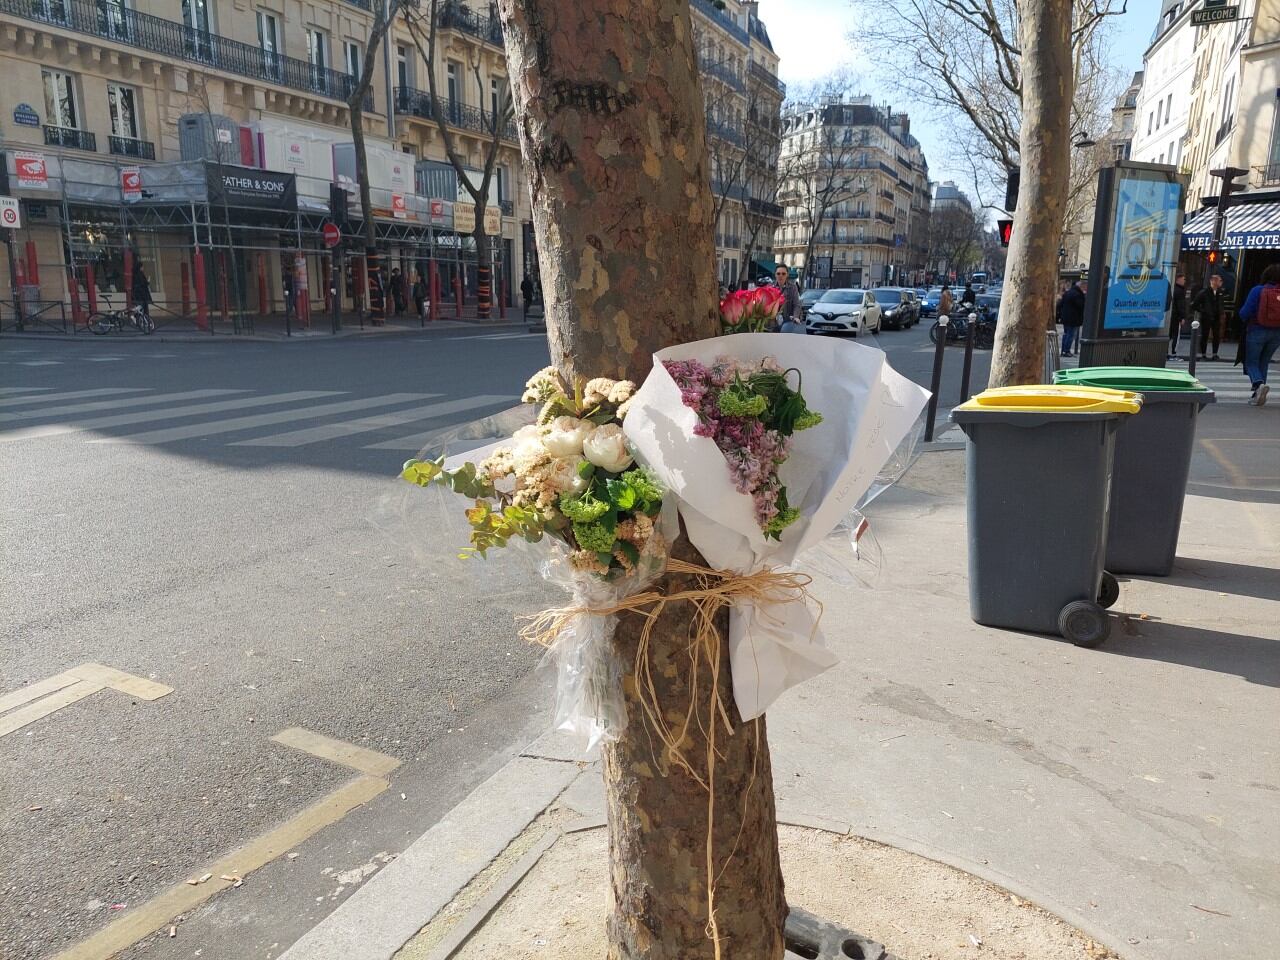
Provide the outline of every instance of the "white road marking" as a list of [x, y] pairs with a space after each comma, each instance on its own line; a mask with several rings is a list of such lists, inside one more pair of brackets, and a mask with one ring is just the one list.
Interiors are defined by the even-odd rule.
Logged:
[[37, 392], [52, 389], [47, 387], [0, 387], [0, 394], [5, 394], [28, 393]]
[[56, 360], [34, 360], [32, 361], [18, 361], [19, 365], [32, 366], [61, 365], [64, 361]]
[[294, 409], [209, 423], [203, 423], [116, 437], [101, 438], [90, 442], [98, 443], [158, 444], [245, 430], [258, 427], [383, 406], [436, 398], [438, 394], [395, 393], [382, 396]]
[[203, 389], [171, 394], [150, 394], [140, 397], [80, 403], [47, 408], [29, 409], [18, 412], [0, 413], [0, 422], [7, 422], [30, 419], [114, 410], [121, 408], [208, 398], [246, 392], [241, 390], [227, 389]]
[[[131, 393], [137, 393], [153, 389], [145, 387], [132, 387], [128, 388], [102, 388], [50, 394], [0, 399], [0, 405], [5, 407], [31, 403], [68, 400]], [[30, 388], [34, 389], [49, 389], [47, 388]]]
[[160, 411], [149, 411], [90, 419], [72, 424], [57, 424], [18, 429], [8, 432], [0, 431], [0, 442], [35, 439], [112, 427], [264, 406], [281, 404], [340, 395], [343, 391], [296, 391], [294, 392], [176, 407]]
[[483, 395], [468, 398], [444, 402], [376, 416], [318, 426], [276, 435], [235, 442], [229, 445], [269, 447], [296, 447], [413, 422], [432, 419], [454, 413], [493, 405], [516, 403], [516, 398], [510, 396]]

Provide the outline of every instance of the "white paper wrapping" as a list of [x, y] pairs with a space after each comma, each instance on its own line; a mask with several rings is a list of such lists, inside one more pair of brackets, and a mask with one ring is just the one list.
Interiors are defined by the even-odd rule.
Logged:
[[[623, 428], [638, 458], [675, 497], [690, 540], [713, 568], [748, 573], [766, 567], [791, 567], [806, 550], [819, 544], [859, 501], [919, 416], [930, 393], [893, 370], [881, 350], [835, 339], [775, 334], [735, 334], [665, 349], [654, 355], [654, 368], [634, 397]], [[723, 455], [712, 439], [695, 435], [698, 413], [687, 406], [661, 361], [695, 359], [710, 367], [720, 356], [753, 363], [771, 356], [785, 369], [795, 367], [802, 373], [802, 392], [809, 408], [823, 415], [823, 423], [794, 435], [791, 455], [779, 471], [791, 505], [800, 508], [801, 518], [782, 532], [780, 540], [766, 540], [756, 520], [752, 498], [737, 491]], [[743, 720], [760, 716], [785, 690], [832, 667], [838, 660], [825, 646], [813, 610], [799, 601], [758, 608], [746, 603], [734, 606], [730, 621], [730, 650], [734, 697]]]

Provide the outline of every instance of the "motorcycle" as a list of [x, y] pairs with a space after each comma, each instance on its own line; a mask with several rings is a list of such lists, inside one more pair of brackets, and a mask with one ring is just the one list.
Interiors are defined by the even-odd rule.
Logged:
[[[965, 341], [968, 336], [969, 315], [976, 314], [974, 339], [974, 346], [979, 349], [991, 349], [994, 345], [996, 322], [987, 306], [978, 306], [972, 303], [962, 303], [954, 308], [946, 326], [946, 338], [948, 343]], [[939, 335], [939, 324], [934, 324], [930, 329], [930, 341], [937, 345]]]

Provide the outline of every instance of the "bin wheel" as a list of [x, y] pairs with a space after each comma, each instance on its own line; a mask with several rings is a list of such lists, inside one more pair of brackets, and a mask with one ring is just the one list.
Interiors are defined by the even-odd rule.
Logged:
[[1110, 608], [1118, 601], [1120, 594], [1119, 584], [1115, 577], [1108, 572], [1103, 570], [1097, 603], [1105, 610]]
[[1103, 643], [1109, 635], [1110, 623], [1108, 616], [1100, 606], [1088, 601], [1073, 601], [1063, 608], [1058, 617], [1058, 625], [1060, 634], [1075, 645], [1083, 647], [1096, 647]]

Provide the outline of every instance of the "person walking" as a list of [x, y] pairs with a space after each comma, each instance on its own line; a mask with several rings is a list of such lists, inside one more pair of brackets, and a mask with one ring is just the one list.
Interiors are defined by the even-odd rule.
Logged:
[[404, 313], [407, 300], [404, 280], [400, 267], [394, 267], [391, 272], [390, 284], [394, 306], [395, 315], [399, 316]]
[[944, 316], [950, 318], [951, 313], [954, 308], [954, 299], [949, 287], [944, 285], [941, 291], [937, 308], [937, 316], [940, 318]]
[[1058, 312], [1063, 329], [1062, 342], [1062, 356], [1067, 357], [1077, 356], [1077, 341], [1080, 330], [1083, 325], [1088, 281], [1082, 278], [1073, 283], [1063, 294], [1058, 305]]
[[783, 292], [783, 303], [777, 319], [781, 333], [807, 333], [803, 318], [798, 285], [791, 279], [789, 269], [782, 264], [775, 269], [775, 280], [777, 285]]
[[[1219, 360], [1219, 351], [1225, 300], [1222, 276], [1216, 273], [1209, 277], [1208, 286], [1199, 292], [1192, 303], [1192, 308], [1201, 323], [1201, 341], [1199, 345], [1200, 357], [1207, 360], [1208, 347], [1211, 339], [1213, 348], [1212, 360]], [[1198, 345], [1192, 344], [1193, 351]]]
[[412, 294], [415, 306], [415, 310], [420, 320], [425, 320], [427, 313], [427, 306], [428, 292], [427, 285], [420, 270], [415, 275], [415, 280], [412, 289]]
[[153, 300], [149, 280], [140, 262], [135, 259], [132, 275], [130, 296], [135, 307], [139, 308], [144, 317], [150, 322], [149, 308]]
[[1272, 264], [1263, 271], [1260, 284], [1252, 289], [1239, 311], [1240, 318], [1246, 324], [1244, 332], [1244, 372], [1250, 379], [1252, 390], [1249, 405], [1264, 406], [1270, 389], [1267, 383], [1269, 366], [1280, 345], [1280, 264]]
[[534, 294], [534, 285], [530, 276], [526, 273], [523, 278], [520, 287], [522, 298], [524, 311], [526, 316], [533, 302]]
[[[1172, 299], [1169, 337], [1170, 341], [1169, 352], [1169, 359], [1178, 359], [1177, 351], [1183, 325], [1186, 323], [1188, 315], [1188, 300], [1186, 286], [1186, 274], [1178, 271], [1172, 293]], [[1194, 341], [1191, 345], [1192, 352], [1197, 348]]]

